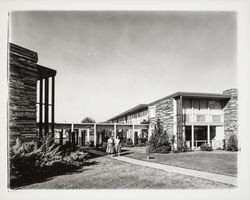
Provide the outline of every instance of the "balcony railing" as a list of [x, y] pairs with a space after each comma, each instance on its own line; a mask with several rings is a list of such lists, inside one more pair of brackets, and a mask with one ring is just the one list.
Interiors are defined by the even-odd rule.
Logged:
[[218, 114], [183, 114], [183, 120], [185, 123], [192, 122], [209, 123], [209, 122], [216, 123], [222, 123], [223, 121], [223, 116]]

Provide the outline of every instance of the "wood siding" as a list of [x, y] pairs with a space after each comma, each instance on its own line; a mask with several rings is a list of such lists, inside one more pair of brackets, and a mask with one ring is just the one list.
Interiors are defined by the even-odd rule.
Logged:
[[37, 132], [36, 121], [36, 112], [37, 90], [37, 84], [38, 74], [37, 63], [38, 59], [37, 57], [37, 53], [21, 47], [17, 46], [13, 44], [9, 44], [9, 72], [8, 76], [9, 80], [9, 135], [11, 140], [18, 136], [24, 136], [32, 137], [36, 136]]

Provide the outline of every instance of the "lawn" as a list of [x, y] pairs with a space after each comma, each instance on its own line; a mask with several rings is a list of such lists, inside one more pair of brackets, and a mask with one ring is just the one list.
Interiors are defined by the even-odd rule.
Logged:
[[137, 147], [133, 148], [125, 148], [127, 158], [128, 157], [135, 158], [137, 159], [164, 164], [198, 170], [215, 173], [219, 174], [232, 176], [237, 177], [237, 152], [218, 151], [208, 152], [200, 151], [180, 153], [158, 154], [151, 154], [151, 159], [147, 160], [145, 153], [144, 147]]
[[43, 181], [20, 187], [17, 189], [193, 189], [200, 188], [204, 189], [207, 188], [234, 188], [234, 186], [224, 184], [207, 180], [170, 172], [166, 172], [159, 170], [140, 166], [116, 160], [102, 156], [103, 157], [96, 157], [89, 160], [83, 168], [75, 172], [68, 174], [52, 177]]

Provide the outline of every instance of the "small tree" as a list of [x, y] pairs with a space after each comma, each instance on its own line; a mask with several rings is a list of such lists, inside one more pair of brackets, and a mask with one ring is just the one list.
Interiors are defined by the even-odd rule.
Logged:
[[81, 123], [95, 123], [95, 120], [90, 117], [86, 117], [82, 119]]
[[166, 153], [170, 151], [171, 149], [171, 145], [168, 134], [167, 133], [163, 128], [162, 124], [161, 123], [160, 119], [157, 119], [157, 123], [156, 123], [154, 132], [151, 137], [149, 141], [149, 145], [152, 153], [153, 152]]

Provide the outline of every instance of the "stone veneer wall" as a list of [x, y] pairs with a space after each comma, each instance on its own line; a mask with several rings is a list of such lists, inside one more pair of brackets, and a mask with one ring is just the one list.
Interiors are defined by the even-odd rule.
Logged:
[[37, 53], [10, 43], [9, 50], [9, 105], [8, 103], [9, 109], [9, 132], [10, 140], [11, 144], [16, 137], [27, 138], [33, 138], [37, 135], [36, 120], [36, 112], [37, 90], [37, 82], [38, 74], [37, 63], [38, 59], [37, 57]]
[[224, 108], [224, 122], [225, 140], [227, 141], [229, 137], [229, 136], [233, 134], [238, 135], [238, 90], [236, 89], [231, 89], [223, 91], [223, 94], [231, 95], [232, 96], [231, 98]]
[[174, 117], [174, 110], [173, 99], [171, 98], [169, 99], [162, 100], [158, 102], [157, 102], [153, 105], [150, 106], [156, 106], [156, 118], [151, 118], [150, 120], [150, 124], [156, 124], [157, 117], [158, 118], [161, 120], [164, 130], [166, 130], [169, 136], [173, 135]]

